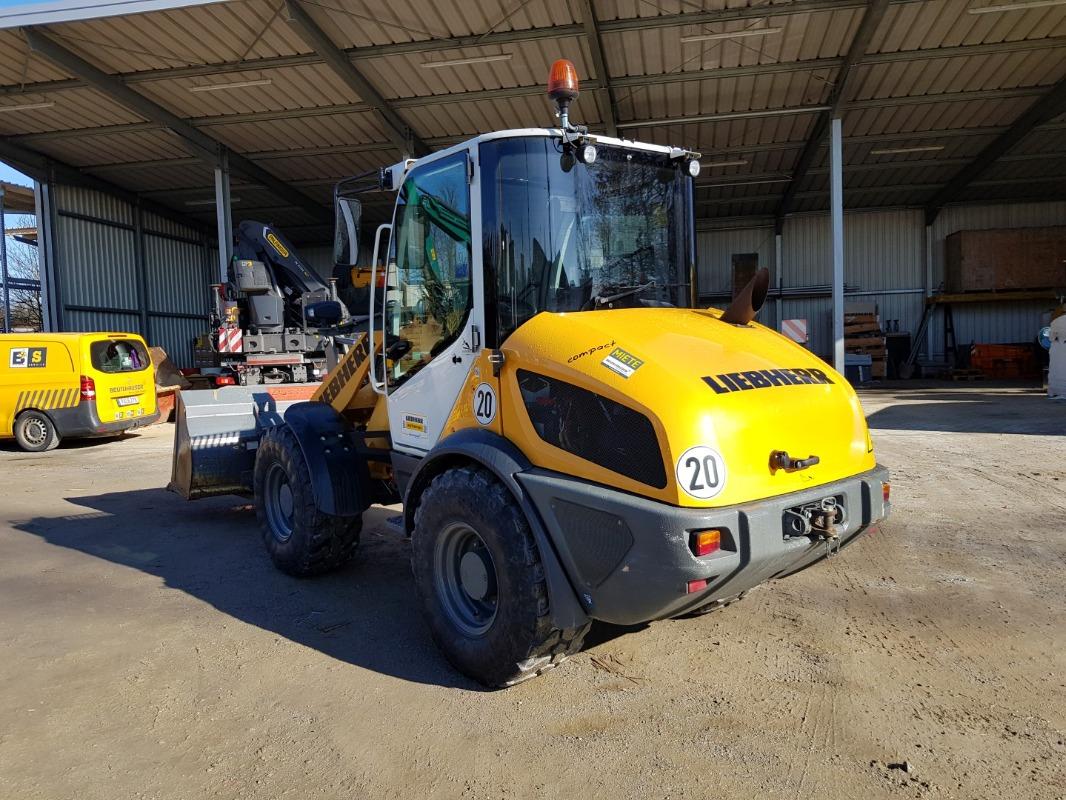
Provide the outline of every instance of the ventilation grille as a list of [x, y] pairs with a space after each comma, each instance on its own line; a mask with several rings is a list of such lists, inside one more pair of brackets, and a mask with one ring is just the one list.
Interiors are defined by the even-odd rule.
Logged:
[[539, 437], [546, 442], [579, 457], [644, 484], [660, 489], [666, 487], [666, 474], [659, 445], [651, 421], [642, 414], [605, 397], [563, 381], [519, 369], [517, 375], [527, 413]]
[[626, 522], [613, 514], [556, 498], [552, 502], [552, 507], [564, 533], [568, 549], [580, 574], [591, 586], [596, 587], [612, 574], [633, 545], [634, 537]]

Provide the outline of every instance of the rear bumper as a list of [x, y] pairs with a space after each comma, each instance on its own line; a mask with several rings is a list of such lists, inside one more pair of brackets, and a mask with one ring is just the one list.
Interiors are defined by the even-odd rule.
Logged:
[[[812, 489], [716, 510], [679, 508], [536, 468], [516, 475], [543, 520], [563, 564], [589, 616], [615, 624], [633, 624], [679, 615], [716, 600], [727, 599], [768, 580], [794, 573], [826, 557], [825, 542], [785, 535], [784, 514], [787, 509], [834, 495], [842, 500], [849, 519], [839, 542], [842, 547], [889, 514], [891, 505], [883, 502], [882, 483], [889, 480], [888, 469], [879, 466], [869, 472]], [[710, 556], [696, 557], [689, 548], [690, 532], [710, 528], [723, 529], [722, 549]], [[689, 594], [687, 584], [699, 580], [708, 580], [706, 589]]]
[[100, 421], [94, 402], [81, 402], [75, 407], [49, 411], [60, 437], [91, 437], [116, 435], [123, 432], [152, 424], [158, 420], [160, 415], [158, 410], [152, 414], [109, 422]]

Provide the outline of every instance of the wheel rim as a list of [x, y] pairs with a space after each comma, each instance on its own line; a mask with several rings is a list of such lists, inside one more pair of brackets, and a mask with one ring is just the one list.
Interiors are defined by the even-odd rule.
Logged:
[[273, 536], [278, 542], [286, 542], [291, 538], [293, 531], [294, 502], [291, 488], [288, 481], [287, 473], [281, 465], [274, 463], [270, 468], [267, 474], [264, 486], [264, 503], [268, 525]]
[[48, 429], [44, 421], [35, 415], [27, 419], [23, 425], [23, 435], [26, 441], [32, 446], [40, 446], [46, 443], [48, 436]]
[[483, 635], [492, 625], [495, 619], [498, 605], [496, 569], [490, 553], [481, 537], [465, 523], [453, 523], [445, 528], [438, 537], [435, 548], [435, 586], [444, 611], [451, 623], [465, 635], [474, 637]]

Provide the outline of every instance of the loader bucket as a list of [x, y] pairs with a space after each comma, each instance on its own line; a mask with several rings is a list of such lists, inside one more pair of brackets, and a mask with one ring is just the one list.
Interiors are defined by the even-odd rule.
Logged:
[[175, 406], [175, 437], [171, 481], [168, 488], [189, 500], [221, 494], [251, 494], [255, 455], [261, 435], [267, 428], [282, 423], [285, 409], [294, 403], [308, 400], [317, 385], [281, 385], [273, 387], [257, 386], [252, 387], [228, 386], [212, 390], [180, 391]]

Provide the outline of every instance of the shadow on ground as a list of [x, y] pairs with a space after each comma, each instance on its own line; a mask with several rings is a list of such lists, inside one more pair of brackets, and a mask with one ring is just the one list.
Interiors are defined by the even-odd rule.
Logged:
[[[133, 439], [138, 438], [139, 434], [134, 432], [126, 432], [121, 434], [97, 437], [73, 438], [65, 438], [60, 441], [57, 449], [71, 449], [75, 450], [100, 446], [122, 439], [128, 438]], [[21, 454], [28, 454], [18, 446], [14, 439], [0, 440], [0, 452], [9, 452]], [[32, 453], [28, 455], [37, 455]]]
[[[313, 579], [296, 579], [275, 570], [264, 549], [253, 510], [246, 500], [236, 497], [212, 498], [190, 503], [161, 488], [64, 498], [87, 512], [63, 517], [39, 517], [13, 525], [16, 529], [42, 537], [49, 543], [95, 556], [160, 578], [166, 586], [202, 600], [223, 613], [350, 664], [409, 681], [477, 691], [484, 688], [453, 670], [436, 648], [421, 617], [410, 568], [408, 540], [390, 529], [387, 520], [396, 513], [376, 506], [365, 513], [362, 539], [356, 560], [338, 572]], [[587, 636], [585, 649], [593, 648], [639, 628], [596, 624]]]
[[435, 648], [419, 613], [411, 575], [407, 539], [383, 529], [393, 512], [374, 507], [365, 514], [363, 540], [355, 562], [334, 574], [304, 581], [284, 575], [273, 567], [260, 541], [254, 511], [238, 497], [213, 498], [190, 503], [160, 488], [65, 498], [86, 509], [86, 513], [62, 517], [39, 517], [13, 526], [56, 545], [76, 550], [159, 577], [166, 586], [200, 599], [226, 614], [347, 663], [410, 681], [471, 690], [482, 688], [454, 671]]
[[972, 391], [912, 392], [900, 393], [898, 399], [902, 401], [876, 411], [869, 415], [868, 424], [872, 430], [905, 430], [939, 432], [1022, 434], [1027, 435], [1066, 435], [1066, 402], [1049, 399], [1044, 393], [1035, 390], [1011, 393]]

